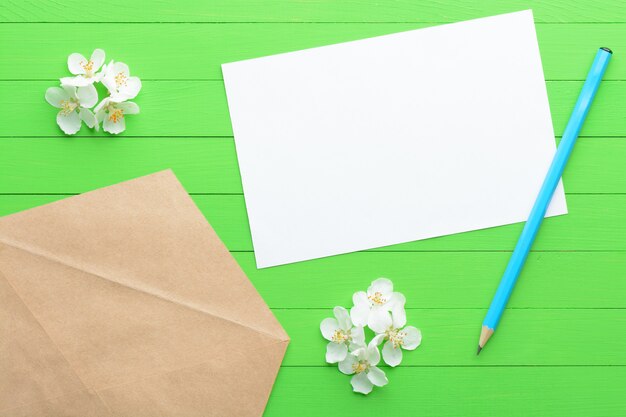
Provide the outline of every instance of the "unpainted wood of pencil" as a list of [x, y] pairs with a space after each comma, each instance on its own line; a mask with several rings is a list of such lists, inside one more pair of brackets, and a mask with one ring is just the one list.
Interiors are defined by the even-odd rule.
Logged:
[[479, 341], [477, 352], [477, 356], [478, 355], [486, 344], [489, 339], [493, 334], [495, 330], [483, 325], [482, 328], [480, 336]]

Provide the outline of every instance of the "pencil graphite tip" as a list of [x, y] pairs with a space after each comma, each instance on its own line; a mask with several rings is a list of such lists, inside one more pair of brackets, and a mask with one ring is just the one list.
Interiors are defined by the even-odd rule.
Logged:
[[487, 342], [491, 336], [493, 334], [494, 330], [484, 325], [482, 327], [478, 345], [477, 354], [478, 355], [485, 346]]

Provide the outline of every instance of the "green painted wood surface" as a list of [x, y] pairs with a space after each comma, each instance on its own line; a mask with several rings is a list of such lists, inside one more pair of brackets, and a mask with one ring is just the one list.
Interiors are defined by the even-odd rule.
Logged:
[[[626, 195], [626, 59], [626, 2], [615, 0], [486, 1], [250, 0], [108, 1], [105, 8], [96, 0], [5, 0], [0, 7], [0, 215], [13, 213], [86, 191], [167, 168], [173, 169], [291, 336], [291, 343], [265, 414], [269, 416], [348, 416], [352, 415], [497, 416], [626, 416]], [[557, 142], [597, 46], [613, 47], [615, 54], [564, 177], [569, 215], [546, 219], [506, 313], [501, 330], [479, 358], [473, 355], [480, 322], [522, 226], [518, 224], [262, 270], [256, 270], [220, 68], [221, 63], [533, 7]], [[391, 384], [365, 398], [351, 393], [348, 378], [323, 362], [325, 342], [318, 333], [319, 320], [330, 315], [333, 305], [349, 305], [351, 294], [379, 276], [389, 276], [407, 296], [409, 321], [424, 330], [424, 345], [407, 355], [401, 368], [388, 369]], [[78, 137], [63, 137], [54, 122], [54, 110], [43, 101], [44, 90], [65, 73], [65, 56], [74, 51], [88, 53], [99, 46], [111, 56], [126, 62], [146, 82], [138, 100], [143, 113], [128, 119], [128, 131], [121, 137], [94, 135], [83, 128]]]
[[[206, 138], [198, 137], [110, 137], [103, 138], [43, 137], [37, 138], [25, 137], [0, 139], [0, 166], [6, 167], [6, 175], [0, 176], [0, 193], [19, 193], [26, 189], [31, 193], [79, 193], [171, 167], [190, 193], [241, 194], [242, 189], [233, 138], [227, 137]], [[579, 139], [564, 175], [565, 193], [626, 193], [626, 179], [623, 162], [626, 158], [626, 141], [621, 138], [585, 137]], [[41, 181], [41, 169], [46, 171], [46, 181]], [[49, 118], [43, 117], [41, 126], [45, 126], [43, 119], [49, 122]], [[42, 111], [47, 112], [48, 108], [43, 106]]]
[[[62, 58], [77, 50], [89, 55], [95, 47], [100, 47], [117, 60], [133, 64], [130, 70], [149, 80], [188, 80], [192, 79], [217, 80], [222, 78], [220, 65], [224, 63], [278, 53], [426, 27], [433, 24], [405, 23], [364, 24], [354, 23], [339, 24], [335, 23], [301, 24], [290, 23], [228, 24], [123, 24], [0, 24], [0, 38], [5, 45], [17, 47], [0, 48], [0, 79], [56, 79], [66, 71], [66, 61]], [[536, 24], [545, 75], [548, 80], [584, 80], [590, 63], [589, 52], [605, 44], [618, 51], [626, 48], [626, 23], [604, 24]], [[626, 79], [626, 62], [615, 58], [607, 70], [604, 79]], [[89, 36], [77, 36], [78, 32]]]
[[390, 371], [389, 376], [393, 382], [385, 389], [378, 390], [366, 399], [345, 393], [349, 378], [330, 368], [284, 368], [280, 372], [266, 411], [267, 416], [370, 416], [430, 416], [445, 417], [478, 416], [535, 417], [558, 416], [580, 417], [599, 416], [624, 416], [623, 382], [626, 378], [626, 367], [611, 367], [536, 367], [532, 366], [512, 367], [432, 367], [425, 368], [399, 367]]
[[[626, 332], [613, 333], [611, 338], [597, 345], [591, 358], [583, 358], [590, 347], [580, 338], [581, 329], [585, 329], [585, 340], [605, 339], [605, 328], [596, 325], [599, 321], [626, 325], [626, 313], [625, 309], [563, 310], [531, 309], [510, 309], [505, 312], [508, 325], [516, 329], [490, 341], [495, 352], [486, 359], [476, 358], [476, 322], [480, 323], [484, 317], [484, 309], [455, 309], [431, 310], [411, 309], [407, 311], [407, 319], [421, 328], [425, 339], [419, 350], [413, 354], [405, 352], [402, 364], [408, 366], [490, 366], [521, 365], [526, 366], [547, 365], [551, 366], [580, 365], [626, 366]], [[284, 366], [325, 366], [324, 356], [318, 354], [325, 351], [326, 342], [311, 331], [327, 314], [327, 310], [273, 310], [292, 338], [292, 343], [283, 363]]]
[[[626, 215], [626, 194], [606, 194], [588, 195], [569, 195], [567, 199], [569, 214], [550, 218], [544, 221], [532, 250], [545, 251], [576, 251], [581, 250], [610, 251], [615, 250], [626, 251], [626, 224], [623, 220]], [[373, 251], [493, 251], [512, 250], [523, 225], [518, 223], [510, 225], [400, 244], [372, 250]], [[252, 251], [252, 244], [243, 195], [193, 195], [194, 200], [229, 249], [235, 251]], [[8, 213], [54, 201], [66, 197], [62, 195], [0, 195], [0, 212]]]
[[381, 1], [357, 0], [340, 1], [334, 0], [215, 0], [203, 2], [194, 0], [180, 0], [175, 3], [165, 1], [151, 2], [131, 2], [120, 0], [108, 0], [109, 9], [100, 8], [99, 0], [65, 0], [61, 2], [53, 0], [5, 0], [0, 7], [0, 22], [218, 22], [413, 22], [451, 22], [532, 8], [537, 22], [625, 22], [626, 6], [622, 0], [605, 0], [601, 2], [590, 0], [523, 1], [517, 0], [485, 0], [481, 1], [461, 0], [451, 3], [435, 0], [394, 0], [386, 2]]
[[[129, 116], [125, 136], [233, 136], [223, 82], [219, 81], [178, 81], [144, 81], [141, 95], [135, 100], [142, 109], [142, 117]], [[0, 113], [13, 123], [0, 125], [0, 137], [31, 136], [64, 136], [57, 126], [47, 122], [56, 115], [55, 110], [42, 99], [48, 86], [56, 85], [56, 81], [0, 81], [0, 97], [6, 97], [11, 99], [0, 101]], [[581, 136], [603, 136], [608, 137], [621, 135], [626, 124], [626, 114], [615, 103], [626, 98], [626, 81], [607, 81], [599, 92], [589, 115], [589, 121], [581, 130]], [[547, 88], [556, 136], [562, 134], [583, 81], [548, 81]], [[77, 134], [87, 136], [108, 136], [102, 131], [96, 132], [84, 127]]]

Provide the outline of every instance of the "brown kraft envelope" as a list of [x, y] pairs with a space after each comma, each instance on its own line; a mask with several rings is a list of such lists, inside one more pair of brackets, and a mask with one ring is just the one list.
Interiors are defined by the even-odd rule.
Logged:
[[0, 417], [124, 416], [239, 417], [262, 415], [289, 340], [284, 330], [171, 171], [164, 171], [8, 216], [0, 219]]

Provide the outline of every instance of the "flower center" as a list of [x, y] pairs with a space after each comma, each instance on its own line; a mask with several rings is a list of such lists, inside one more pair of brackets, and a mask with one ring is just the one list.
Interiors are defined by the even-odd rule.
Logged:
[[119, 72], [115, 77], [116, 86], [119, 88], [121, 86], [126, 86], [127, 84], [127, 77], [123, 72]]
[[109, 120], [115, 123], [124, 118], [123, 111], [122, 109], [116, 108], [109, 113]]
[[362, 373], [363, 372], [369, 369], [370, 364], [366, 361], [361, 361], [354, 363], [352, 366], [352, 368], [356, 374]]
[[404, 343], [404, 339], [407, 335], [407, 333], [398, 329], [396, 329], [390, 328], [386, 333], [386, 337], [392, 344], [394, 348], [396, 348], [401, 347]]
[[349, 340], [350, 339], [350, 335], [339, 328], [337, 331], [336, 329], [332, 337], [332, 340], [334, 343], [341, 344]]
[[368, 299], [373, 303], [380, 306], [381, 305], [385, 304], [387, 301], [380, 292], [376, 292], [372, 295], [368, 296]]
[[61, 104], [61, 113], [65, 116], [69, 115], [71, 113], [75, 110], [78, 105], [77, 103], [71, 100], [62, 100], [60, 104]]
[[85, 71], [87, 77], [91, 77], [93, 73], [93, 69], [94, 65], [93, 61], [90, 60], [85, 63], [86, 62], [81, 62], [81, 66]]

